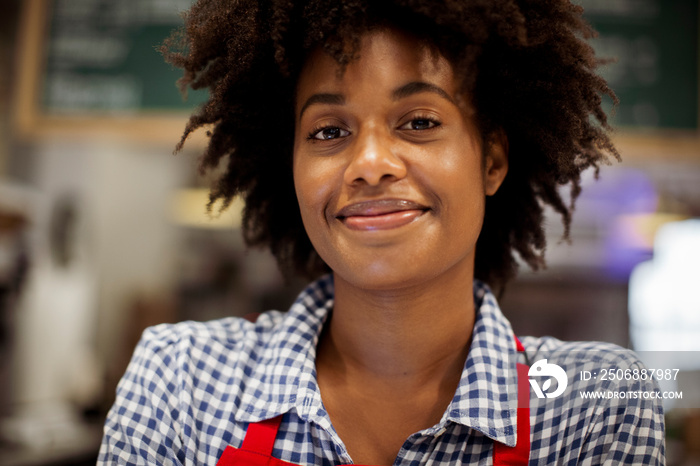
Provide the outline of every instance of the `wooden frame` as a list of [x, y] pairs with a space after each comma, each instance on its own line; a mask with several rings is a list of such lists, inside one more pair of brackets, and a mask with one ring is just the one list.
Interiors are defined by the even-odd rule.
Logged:
[[[13, 113], [13, 125], [16, 137], [22, 140], [32, 140], [50, 138], [118, 137], [140, 142], [168, 145], [174, 147], [182, 134], [189, 115], [185, 112], [150, 111], [124, 116], [90, 115], [48, 115], [42, 111], [40, 102], [43, 68], [46, 57], [45, 45], [51, 0], [24, 0], [18, 39], [16, 90]], [[206, 143], [205, 131], [199, 131], [189, 137], [187, 147], [203, 147]]]

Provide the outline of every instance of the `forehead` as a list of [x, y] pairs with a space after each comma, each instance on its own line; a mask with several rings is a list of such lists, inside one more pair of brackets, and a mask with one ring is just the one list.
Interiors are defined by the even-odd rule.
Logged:
[[425, 82], [436, 85], [443, 89], [451, 96], [456, 96], [458, 88], [452, 64], [433, 47], [400, 30], [385, 28], [364, 33], [360, 38], [355, 58], [345, 68], [341, 68], [337, 61], [319, 48], [313, 51], [305, 62], [297, 83], [297, 106], [311, 94], [319, 92], [337, 92], [341, 90], [345, 93], [359, 92], [367, 89], [388, 88], [414, 81]]

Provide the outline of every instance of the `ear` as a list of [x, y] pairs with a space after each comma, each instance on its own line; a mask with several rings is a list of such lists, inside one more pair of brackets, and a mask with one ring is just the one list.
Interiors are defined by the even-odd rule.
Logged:
[[506, 134], [503, 130], [497, 130], [490, 134], [486, 142], [486, 151], [484, 162], [484, 190], [486, 195], [490, 196], [495, 194], [501, 185], [508, 171], [508, 142]]

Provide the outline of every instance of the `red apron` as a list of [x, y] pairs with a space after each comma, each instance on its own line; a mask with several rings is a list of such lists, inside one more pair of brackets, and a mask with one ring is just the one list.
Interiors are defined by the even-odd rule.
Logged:
[[[250, 424], [240, 449], [230, 446], [226, 447], [216, 466], [299, 466], [291, 463], [272, 457], [273, 446], [282, 417], [281, 415], [274, 418]], [[530, 444], [530, 424], [528, 366], [517, 362], [518, 403], [517, 426], [517, 443], [513, 448], [499, 442], [494, 442], [493, 462], [494, 466], [527, 466], [529, 460]], [[516, 344], [518, 352], [524, 352], [524, 348], [516, 337]], [[529, 435], [522, 435], [525, 431]]]

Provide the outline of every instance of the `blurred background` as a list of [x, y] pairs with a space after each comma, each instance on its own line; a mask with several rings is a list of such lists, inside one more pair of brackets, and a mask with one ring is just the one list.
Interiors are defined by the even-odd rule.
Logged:
[[[184, 103], [174, 84], [179, 74], [164, 63], [154, 47], [180, 23], [179, 11], [186, 10], [191, 0], [2, 0], [0, 7], [0, 383], [0, 465], [94, 465], [104, 417], [139, 335], [147, 325], [191, 319], [204, 320], [271, 309], [287, 309], [305, 282], [284, 283], [268, 253], [244, 250], [238, 227], [238, 204], [214, 220], [205, 215], [207, 180], [196, 176], [196, 158], [206, 142], [203, 134], [196, 134], [177, 157], [171, 155], [189, 113], [206, 96], [191, 92]], [[569, 340], [603, 340], [641, 351], [683, 351], [686, 356], [676, 387], [685, 398], [667, 406], [668, 465], [700, 465], [700, 258], [700, 134], [698, 130], [699, 4], [697, 0], [581, 0], [588, 18], [601, 34], [593, 43], [600, 54], [617, 59], [602, 70], [621, 100], [613, 119], [623, 163], [603, 168], [598, 178], [588, 173], [578, 202], [570, 242], [562, 241], [561, 223], [555, 214], [548, 217], [548, 269], [535, 274], [526, 270], [507, 288], [501, 305], [519, 335], [550, 335]]]

